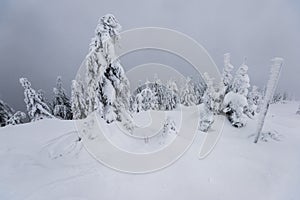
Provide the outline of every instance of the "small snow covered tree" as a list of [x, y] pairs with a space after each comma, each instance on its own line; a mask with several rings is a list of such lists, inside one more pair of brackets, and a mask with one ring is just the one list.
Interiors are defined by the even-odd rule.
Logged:
[[24, 112], [18, 111], [5, 123], [8, 125], [15, 125], [23, 123], [23, 121], [26, 117], [26, 114]]
[[155, 104], [154, 102], [155, 108], [153, 109], [160, 110], [165, 110], [166, 108], [166, 104], [168, 103], [166, 99], [166, 94], [165, 96], [166, 89], [163, 85], [161, 80], [159, 79], [157, 74], [155, 74], [154, 77], [154, 84], [145, 82], [147, 83], [145, 84], [151, 85], [151, 89], [153, 93], [155, 96]]
[[246, 97], [247, 97], [248, 91], [249, 86], [250, 88], [250, 81], [249, 77], [247, 73], [248, 69], [248, 67], [246, 64], [246, 59], [244, 59], [244, 61], [242, 65], [240, 66], [235, 75], [232, 86], [232, 91], [239, 94], [243, 95]]
[[190, 77], [187, 77], [186, 80], [186, 82], [182, 90], [181, 91], [181, 104], [185, 105], [186, 106], [191, 106], [195, 105], [196, 100], [195, 95], [194, 86]]
[[178, 132], [175, 121], [170, 117], [168, 117], [165, 121], [164, 123], [162, 132], [164, 136], [165, 135], [168, 134], [173, 133], [177, 134]]
[[207, 132], [211, 125], [213, 124], [214, 120], [214, 115], [212, 111], [210, 110], [208, 105], [207, 102], [204, 102], [199, 105], [199, 113], [200, 111], [199, 119], [200, 117], [199, 126], [199, 130], [205, 132]]
[[198, 105], [202, 103], [202, 99], [205, 91], [206, 89], [205, 82], [204, 84], [202, 80], [200, 80], [194, 84], [195, 97], [195, 101], [196, 105]]
[[95, 31], [95, 35], [90, 45], [90, 52], [87, 57], [86, 67], [87, 71], [86, 79], [87, 87], [87, 94], [89, 113], [98, 110], [107, 123], [110, 123], [116, 120], [120, 121], [124, 120], [129, 121], [133, 121], [130, 119], [124, 119], [131, 116], [129, 112], [129, 98], [130, 100], [129, 82], [121, 65], [115, 54], [115, 46], [119, 38], [120, 25], [113, 15], [107, 14], [100, 19]]
[[258, 122], [256, 132], [256, 136], [254, 142], [255, 143], [257, 143], [260, 138], [260, 137], [263, 127], [266, 115], [267, 115], [268, 109], [273, 96], [278, 82], [282, 66], [283, 62], [283, 59], [281, 58], [273, 58], [272, 61], [271, 71], [269, 81], [268, 81], [266, 90], [262, 106], [261, 111], [258, 117]]
[[0, 101], [0, 127], [4, 126], [6, 125], [8, 120], [13, 116], [14, 110], [7, 104], [1, 100]]
[[217, 90], [215, 89], [213, 79], [207, 74], [209, 73], [204, 73], [204, 79], [206, 84], [206, 88], [205, 92], [203, 96], [203, 102], [206, 102], [207, 105], [212, 112], [216, 114], [220, 112], [221, 107], [222, 103], [222, 92], [219, 90]]
[[176, 108], [180, 102], [178, 88], [176, 82], [174, 80], [170, 80], [167, 82], [166, 91], [167, 89], [166, 96], [166, 110], [172, 110]]
[[137, 108], [137, 112], [140, 112], [142, 110], [146, 111], [151, 109], [155, 109], [156, 98], [151, 89], [147, 86], [138, 94], [137, 94], [136, 98]]
[[246, 98], [244, 95], [237, 93], [231, 91], [225, 95], [223, 103], [223, 111], [227, 116], [232, 125], [237, 128], [242, 127], [246, 125], [246, 118], [245, 113], [247, 113], [248, 112], [247, 107], [248, 107], [248, 103]]
[[216, 113], [215, 108], [216, 108], [214, 100], [215, 92], [213, 84], [213, 79], [209, 77], [210, 76], [206, 73], [205, 72], [203, 77], [206, 84], [206, 88], [203, 97], [202, 102], [199, 106], [200, 117], [199, 126], [199, 130], [205, 132], [207, 132], [210, 127], [214, 121], [214, 113]]
[[276, 94], [275, 92], [270, 103], [273, 104], [279, 103], [283, 101], [283, 96], [280, 92], [276, 92]]
[[31, 88], [31, 83], [25, 78], [20, 78], [20, 82], [24, 89], [24, 94], [25, 98], [24, 101], [26, 104], [28, 115], [31, 121], [35, 121], [40, 119], [49, 118], [53, 118], [53, 116], [51, 113], [50, 109], [46, 103], [42, 101], [41, 97], [39, 96], [35, 90]]
[[249, 106], [248, 109], [249, 107], [249, 112], [254, 116], [258, 111], [258, 107], [260, 104], [262, 100], [262, 96], [260, 92], [258, 91], [258, 87], [254, 85], [252, 86], [252, 90], [248, 93], [247, 98]]
[[52, 105], [53, 105], [53, 112], [54, 116], [55, 116], [62, 119], [70, 120], [72, 119], [72, 115], [71, 104], [69, 99], [65, 93], [65, 91], [63, 87], [62, 86], [62, 81], [61, 77], [58, 77], [57, 79], [56, 86], [53, 90], [54, 94], [54, 97]]
[[222, 81], [225, 87], [225, 93], [229, 92], [231, 87], [233, 77], [231, 73], [234, 68], [232, 64], [230, 62], [230, 53], [226, 53], [225, 55], [224, 53], [224, 66], [222, 76]]
[[296, 114], [300, 115], [300, 105], [299, 105], [298, 109], [296, 113]]
[[87, 115], [86, 102], [84, 92], [84, 88], [82, 83], [83, 82], [74, 80], [72, 81], [71, 92], [71, 108], [73, 116], [73, 119], [82, 119], [86, 117]]

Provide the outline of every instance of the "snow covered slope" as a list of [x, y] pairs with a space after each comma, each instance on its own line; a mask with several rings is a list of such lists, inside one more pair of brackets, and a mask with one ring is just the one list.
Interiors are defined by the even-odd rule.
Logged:
[[0, 200], [7, 200], [96, 200], [108, 200], [129, 199], [134, 200], [187, 199], [191, 200], [208, 199], [228, 199], [233, 200], [258, 199], [265, 200], [270, 199], [275, 200], [300, 199], [300, 115], [295, 114], [298, 105], [297, 101], [292, 103], [271, 105], [264, 130], [276, 132], [275, 139], [265, 138], [268, 142], [261, 141], [257, 144], [252, 143], [254, 139], [252, 135], [255, 128], [255, 120], [248, 121], [246, 128], [238, 129], [234, 128], [226, 121], [222, 136], [214, 151], [204, 160], [198, 160], [198, 152], [205, 133], [199, 132], [193, 145], [184, 156], [171, 166], [158, 172], [140, 175], [135, 175], [118, 172], [104, 166], [92, 158], [78, 142], [74, 122], [70, 121], [45, 120], [23, 125], [0, 128]]

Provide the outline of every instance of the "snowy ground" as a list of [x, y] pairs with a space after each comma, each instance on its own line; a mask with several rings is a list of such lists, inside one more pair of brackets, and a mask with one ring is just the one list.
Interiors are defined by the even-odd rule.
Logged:
[[284, 200], [300, 198], [300, 115], [295, 115], [299, 102], [292, 102], [287, 104], [281, 104], [271, 105], [264, 130], [277, 131], [277, 140], [271, 139], [267, 142], [253, 143], [254, 138], [250, 135], [254, 132], [255, 120], [250, 120], [245, 128], [239, 129], [234, 128], [226, 121], [221, 139], [212, 153], [204, 160], [198, 160], [199, 148], [205, 136], [204, 133], [199, 132], [194, 143], [187, 153], [176, 163], [165, 169], [154, 173], [139, 175], [135, 175], [117, 172], [100, 164], [89, 155], [81, 145], [75, 145], [77, 138], [73, 121], [45, 120], [18, 126], [5, 127], [0, 129], [0, 200], [54, 200], [89, 200], [98, 199], [108, 200], [129, 199], [134, 200], [187, 199], [191, 200], [208, 199], [250, 200], [257, 199], [265, 200], [270, 199], [275, 200], [280, 199]]

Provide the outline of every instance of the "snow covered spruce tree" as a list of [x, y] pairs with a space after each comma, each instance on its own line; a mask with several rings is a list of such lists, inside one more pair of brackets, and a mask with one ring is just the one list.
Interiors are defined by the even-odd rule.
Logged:
[[224, 66], [222, 76], [222, 81], [224, 85], [225, 88], [224, 89], [225, 93], [228, 93], [230, 91], [233, 78], [232, 74], [231, 73], [234, 68], [234, 67], [230, 62], [230, 53], [226, 53], [225, 55], [224, 53]]
[[195, 105], [196, 99], [195, 97], [194, 86], [192, 82], [192, 79], [189, 77], [187, 77], [186, 80], [186, 82], [183, 88], [182, 88], [180, 97], [181, 99], [181, 104], [185, 105], [186, 106], [191, 106]]
[[149, 86], [147, 85], [146, 84], [146, 88], [144, 88], [141, 92], [136, 95], [136, 111], [139, 112], [143, 110], [146, 111], [152, 109], [152, 110], [155, 109], [156, 98], [151, 89], [147, 87]]
[[248, 67], [246, 64], [246, 58], [245, 58], [243, 63], [238, 69], [235, 75], [232, 86], [232, 91], [236, 93], [240, 94], [246, 97], [248, 93], [248, 89], [250, 86], [250, 81], [249, 77], [247, 73], [248, 69]]
[[7, 104], [1, 100], [0, 101], [0, 127], [4, 126], [6, 125], [8, 120], [13, 116], [14, 110]]
[[165, 110], [166, 108], [166, 103], [167, 105], [166, 98], [166, 94], [165, 96], [166, 89], [164, 85], [163, 87], [162, 81], [159, 79], [157, 74], [155, 74], [154, 77], [154, 83], [146, 82], [147, 85], [150, 85], [150, 87], [152, 91], [155, 96], [155, 104], [154, 102], [155, 108], [153, 109], [158, 110]]
[[31, 88], [31, 83], [25, 78], [20, 78], [20, 82], [24, 89], [24, 94], [25, 98], [24, 101], [26, 104], [27, 109], [29, 118], [31, 121], [35, 121], [40, 119], [49, 118], [53, 118], [53, 116], [51, 113], [49, 106], [44, 102], [42, 100], [35, 90]]
[[268, 109], [276, 88], [279, 78], [283, 62], [283, 59], [281, 58], [276, 58], [272, 59], [272, 64], [271, 68], [270, 77], [268, 81], [266, 90], [263, 102], [260, 113], [258, 117], [258, 122], [256, 130], [256, 136], [254, 142], [255, 143], [257, 143], [260, 138], [264, 123], [266, 115], [267, 115]]
[[195, 100], [195, 104], [198, 105], [202, 103], [202, 99], [205, 91], [206, 90], [206, 86], [204, 82], [199, 78], [198, 83], [197, 81], [194, 85]]
[[207, 103], [210, 109], [211, 110], [212, 110], [214, 114], [218, 114], [220, 111], [222, 104], [223, 97], [222, 96], [223, 94], [221, 89], [223, 88], [223, 84], [221, 83], [217, 88], [214, 84], [213, 78], [210, 77], [208, 73], [204, 73], [204, 79], [206, 84], [206, 88], [205, 92], [203, 96], [203, 101]]
[[107, 14], [100, 19], [95, 31], [95, 34], [90, 45], [90, 51], [87, 57], [86, 66], [87, 72], [86, 76], [87, 92], [87, 100], [88, 114], [96, 110], [97, 110], [106, 121], [108, 124], [116, 120], [121, 121], [126, 124], [127, 127], [134, 126], [129, 111], [129, 98], [130, 100], [129, 82], [121, 65], [115, 54], [115, 46], [119, 38], [120, 25], [113, 15]]
[[87, 115], [87, 109], [86, 102], [85, 98], [84, 89], [82, 82], [80, 81], [73, 80], [72, 82], [71, 91], [71, 108], [73, 116], [73, 119], [82, 119], [86, 117]]
[[69, 98], [68, 98], [62, 85], [62, 80], [60, 76], [58, 77], [57, 78], [56, 86], [53, 90], [54, 94], [53, 103], [52, 102], [53, 108], [53, 112], [54, 116], [55, 116], [62, 119], [70, 120], [72, 119], [72, 115], [71, 104]]
[[179, 93], [177, 85], [175, 81], [171, 79], [167, 82], [167, 84], [166, 88], [168, 92], [167, 91], [166, 106], [166, 110], [172, 110], [176, 108], [180, 102]]
[[23, 123], [23, 122], [25, 119], [26, 118], [26, 114], [24, 112], [18, 111], [5, 123], [8, 125], [15, 125]]

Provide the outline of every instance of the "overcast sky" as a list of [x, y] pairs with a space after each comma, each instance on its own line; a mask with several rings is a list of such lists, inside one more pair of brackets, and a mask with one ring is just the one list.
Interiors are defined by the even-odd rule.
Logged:
[[[252, 83], [260, 86], [266, 84], [271, 58], [275, 56], [283, 57], [285, 62], [280, 81], [279, 90], [286, 90], [300, 97], [299, 81], [300, 73], [299, 59], [300, 55], [300, 3], [296, 0], [292, 1], [274, 0], [265, 1], [259, 0], [249, 0], [245, 1], [237, 0], [211, 0], [203, 1], [199, 0], [189, 1], [159, 0], [144, 1], [140, 0], [133, 1], [93, 0], [50, 0], [46, 1], [36, 0], [0, 0], [0, 98], [7, 102], [16, 109], [24, 110], [25, 106], [23, 102], [23, 91], [18, 81], [21, 76], [27, 77], [32, 83], [33, 88], [38, 89], [43, 88], [50, 96], [55, 82], [56, 76], [61, 75], [65, 84], [65, 88], [69, 91], [70, 84], [88, 50], [88, 45], [92, 36], [99, 17], [107, 13], [113, 13], [121, 24], [124, 30], [138, 27], [151, 26], [156, 26], [174, 29], [189, 35], [205, 47], [219, 67], [222, 67], [224, 53], [231, 52], [232, 62], [237, 69], [246, 55], [248, 59], [249, 73]], [[140, 64], [144, 62], [159, 62], [155, 57], [156, 53], [150, 52], [148, 56], [144, 54], [140, 57], [136, 55], [126, 59], [123, 64], [124, 68], [128, 69], [129, 65]]]

